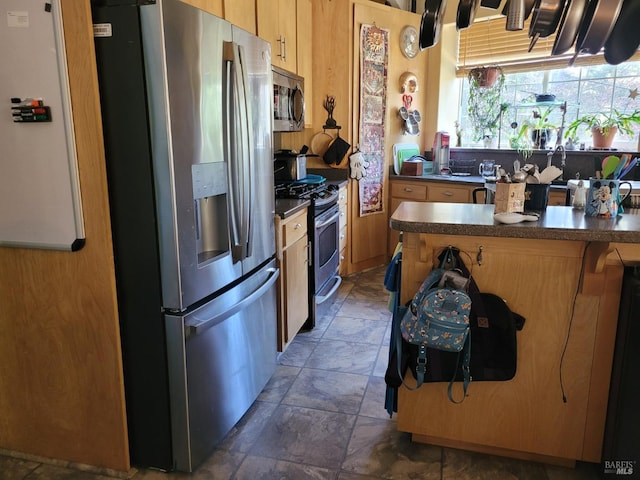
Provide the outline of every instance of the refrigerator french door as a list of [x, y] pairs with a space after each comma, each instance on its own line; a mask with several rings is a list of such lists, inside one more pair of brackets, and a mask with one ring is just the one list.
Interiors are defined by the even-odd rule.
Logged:
[[92, 0], [92, 5], [110, 199], [131, 456], [134, 465], [190, 471], [196, 467], [253, 402], [274, 371], [276, 360], [276, 280], [272, 154], [272, 82], [269, 44], [223, 20], [180, 1]]

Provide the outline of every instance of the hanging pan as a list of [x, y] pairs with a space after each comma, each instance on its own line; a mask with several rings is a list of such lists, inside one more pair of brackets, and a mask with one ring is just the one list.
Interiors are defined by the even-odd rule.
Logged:
[[480, 4], [482, 7], [494, 9], [498, 9], [500, 5], [501, 1], [502, 0], [481, 0]]
[[[525, 6], [524, 11], [524, 20], [526, 20], [530, 16], [533, 9], [534, 5], [536, 2], [536, 0], [525, 0], [524, 2]], [[504, 6], [501, 13], [502, 15], [507, 16], [509, 8], [510, 2], [510, 0], [507, 0], [507, 1]]]
[[545, 38], [554, 33], [558, 25], [565, 4], [565, 0], [536, 0], [533, 10], [528, 36], [532, 39], [529, 48], [529, 52], [533, 49], [536, 43], [539, 38]]
[[615, 24], [620, 12], [622, 5], [622, 0], [591, 0], [589, 4], [577, 37], [574, 57], [570, 63], [571, 65], [578, 55], [584, 53], [597, 54], [605, 44]]
[[562, 15], [552, 50], [552, 55], [559, 55], [569, 50], [573, 45], [576, 39], [582, 21], [587, 9], [588, 0], [567, 0], [569, 2]]
[[458, 6], [456, 20], [456, 27], [458, 31], [469, 27], [473, 23], [478, 6], [479, 6], [480, 0], [460, 0]]
[[640, 44], [640, 2], [637, 0], [624, 0], [622, 7], [617, 20], [604, 46], [604, 56], [607, 63], [614, 65], [619, 64], [629, 59], [636, 51]]
[[420, 30], [420, 38], [419, 45], [421, 50], [434, 46], [439, 41], [441, 29], [446, 8], [446, 0], [425, 0], [425, 9], [422, 15]]

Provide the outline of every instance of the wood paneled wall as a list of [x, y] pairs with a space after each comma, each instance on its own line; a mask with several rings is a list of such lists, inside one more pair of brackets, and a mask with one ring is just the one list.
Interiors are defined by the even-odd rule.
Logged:
[[63, 15], [86, 236], [86, 246], [77, 252], [0, 248], [0, 448], [124, 471], [130, 469], [114, 272], [106, 177], [90, 7], [89, 0], [62, 0]]

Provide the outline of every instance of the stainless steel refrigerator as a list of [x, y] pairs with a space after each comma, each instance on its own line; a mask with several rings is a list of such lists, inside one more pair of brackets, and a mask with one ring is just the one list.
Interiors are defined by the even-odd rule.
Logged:
[[276, 366], [276, 282], [272, 150], [272, 82], [269, 44], [227, 22], [177, 0], [140, 1], [130, 0], [92, 0], [92, 5], [111, 210], [131, 456], [133, 465], [193, 471], [249, 408], [271, 376]]

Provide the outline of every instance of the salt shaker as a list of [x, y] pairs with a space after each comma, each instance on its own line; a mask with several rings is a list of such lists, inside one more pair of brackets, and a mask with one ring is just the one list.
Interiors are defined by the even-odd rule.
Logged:
[[581, 209], [585, 208], [586, 202], [586, 189], [582, 180], [579, 180], [578, 184], [575, 191], [572, 203], [572, 206], [577, 209]]

